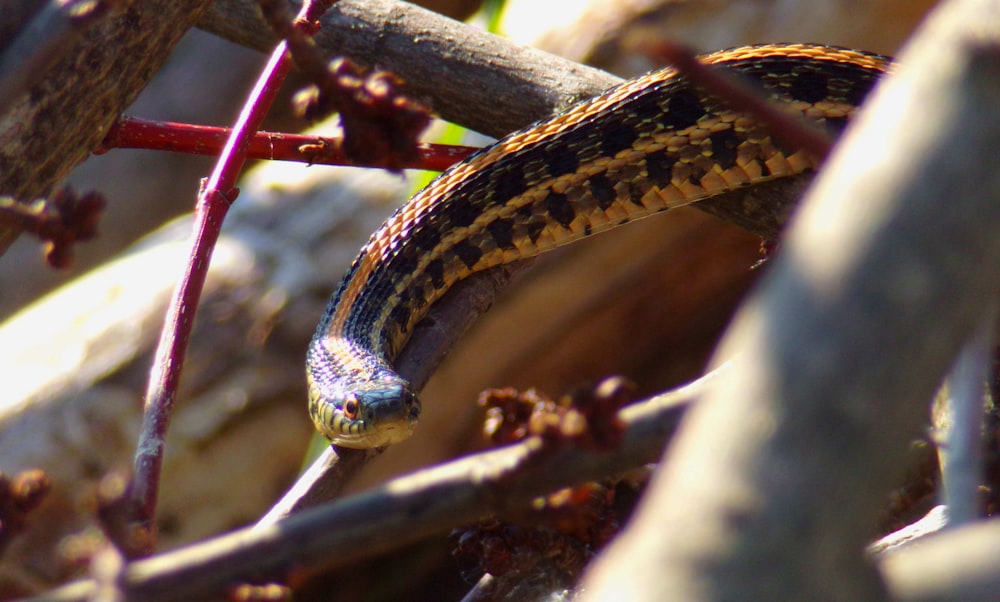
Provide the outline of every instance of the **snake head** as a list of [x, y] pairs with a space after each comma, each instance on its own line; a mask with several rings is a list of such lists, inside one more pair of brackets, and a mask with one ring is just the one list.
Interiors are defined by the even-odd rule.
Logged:
[[334, 444], [343, 447], [361, 449], [387, 446], [400, 442], [411, 435], [419, 417], [421, 406], [419, 399], [410, 389], [406, 381], [394, 374], [385, 376], [360, 384], [355, 381], [343, 387], [337, 380], [322, 382], [310, 377], [309, 382], [309, 413], [317, 429]]

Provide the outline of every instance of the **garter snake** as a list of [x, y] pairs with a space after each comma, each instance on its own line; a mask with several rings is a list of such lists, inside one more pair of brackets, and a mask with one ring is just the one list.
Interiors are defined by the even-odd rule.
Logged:
[[[392, 362], [427, 309], [456, 282], [475, 272], [535, 255], [633, 220], [739, 188], [815, 169], [814, 161], [806, 152], [781, 147], [754, 121], [694, 88], [670, 67], [620, 84], [553, 117], [509, 136], [449, 169], [395, 212], [365, 245], [329, 303], [308, 350], [309, 412], [318, 430], [336, 444], [356, 448], [380, 447], [409, 437], [420, 413], [420, 402], [405, 380], [392, 371]], [[765, 94], [838, 132], [890, 62], [886, 58], [857, 51], [815, 45], [762, 45], [717, 52], [702, 59], [755, 81]]]

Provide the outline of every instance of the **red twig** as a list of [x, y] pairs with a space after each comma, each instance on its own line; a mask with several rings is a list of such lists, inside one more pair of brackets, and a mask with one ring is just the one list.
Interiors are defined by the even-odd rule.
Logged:
[[[227, 128], [155, 121], [124, 115], [109, 132], [103, 143], [101, 152], [116, 148], [136, 148], [206, 155], [219, 155], [232, 130]], [[248, 158], [255, 159], [291, 161], [328, 165], [355, 165], [342, 150], [340, 139], [319, 136], [265, 132], [255, 132], [248, 148]], [[406, 168], [442, 171], [479, 149], [472, 147], [421, 143], [416, 146], [420, 155], [418, 159], [402, 166]]]
[[[229, 138], [214, 171], [202, 189], [197, 200], [193, 244], [185, 270], [173, 294], [155, 356], [146, 393], [143, 420], [136, 454], [133, 480], [129, 496], [132, 519], [138, 530], [151, 533], [156, 510], [160, 474], [165, 446], [165, 438], [199, 298], [203, 288], [211, 255], [228, 208], [237, 196], [236, 179], [247, 158], [247, 151], [254, 132], [258, 129], [291, 65], [287, 57], [287, 45], [283, 42], [275, 48]], [[137, 541], [148, 542], [139, 549], [125, 551], [132, 555], [149, 553], [155, 537], [138, 537]], [[305, 2], [302, 15], [309, 14], [310, 2]]]

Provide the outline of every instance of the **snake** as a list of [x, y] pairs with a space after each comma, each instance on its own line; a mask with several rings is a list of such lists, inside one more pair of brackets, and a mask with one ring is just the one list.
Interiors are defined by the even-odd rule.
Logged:
[[[418, 421], [422, 404], [412, 386], [391, 367], [419, 321], [452, 285], [476, 272], [524, 259], [638, 219], [728, 192], [817, 169], [818, 159], [800, 149], [788, 148], [752, 118], [699, 89], [674, 67], [666, 67], [620, 84], [500, 140], [446, 170], [392, 214], [363, 247], [330, 300], [307, 351], [308, 411], [318, 431], [337, 446], [360, 449], [385, 447], [410, 437]], [[700, 57], [702, 62], [741, 76], [792, 114], [801, 114], [836, 134], [842, 130], [880, 76], [890, 68], [890, 59], [875, 54], [829, 46], [805, 44], [768, 44], [729, 49]]]

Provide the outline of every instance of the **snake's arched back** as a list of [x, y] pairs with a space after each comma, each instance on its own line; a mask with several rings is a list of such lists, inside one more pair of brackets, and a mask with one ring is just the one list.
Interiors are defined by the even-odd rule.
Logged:
[[[532, 256], [628, 222], [729, 191], [814, 169], [813, 159], [804, 152], [780, 147], [759, 124], [693, 87], [669, 67], [623, 83], [560, 114], [503, 139], [443, 173], [390, 217], [365, 245], [330, 302], [310, 347], [306, 366], [310, 384], [310, 413], [318, 429], [335, 443], [350, 447], [372, 447], [390, 444], [409, 436], [420, 410], [416, 396], [390, 366], [427, 309], [456, 282], [477, 271]], [[834, 130], [840, 130], [890, 62], [884, 57], [838, 48], [807, 45], [764, 45], [728, 50], [704, 57], [705, 61], [739, 73], [758, 83], [764, 93]]]

